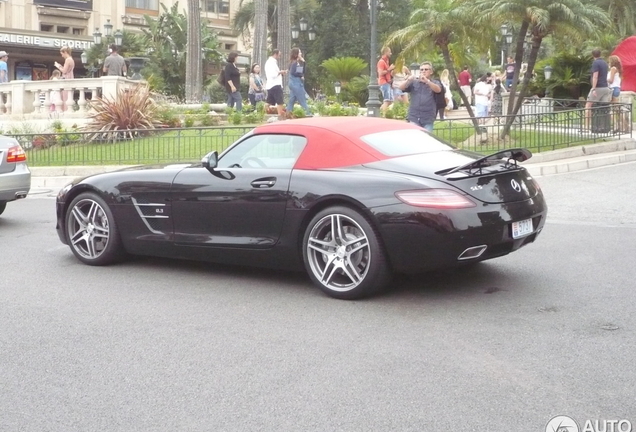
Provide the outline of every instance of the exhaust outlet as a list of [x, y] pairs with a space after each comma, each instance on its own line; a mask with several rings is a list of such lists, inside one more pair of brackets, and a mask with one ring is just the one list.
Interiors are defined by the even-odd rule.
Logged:
[[15, 199], [21, 199], [26, 198], [27, 194], [27, 192], [22, 191], [20, 192], [16, 192], [15, 195]]
[[479, 257], [484, 253], [488, 246], [484, 245], [479, 245], [481, 246], [476, 246], [468, 248], [464, 251], [458, 256], [458, 260], [465, 260], [474, 259]]

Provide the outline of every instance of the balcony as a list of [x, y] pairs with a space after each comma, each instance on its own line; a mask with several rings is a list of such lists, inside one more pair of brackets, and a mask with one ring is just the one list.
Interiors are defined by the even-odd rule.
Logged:
[[131, 80], [116, 76], [104, 76], [97, 78], [82, 78], [66, 80], [16, 81], [0, 84], [0, 122], [29, 120], [50, 119], [53, 112], [58, 119], [85, 119], [89, 108], [90, 100], [97, 97], [114, 98], [120, 89], [124, 90], [140, 84], [140, 81]]

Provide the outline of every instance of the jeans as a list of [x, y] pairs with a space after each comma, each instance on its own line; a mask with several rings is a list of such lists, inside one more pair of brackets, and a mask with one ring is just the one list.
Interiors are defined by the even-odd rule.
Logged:
[[228, 93], [227, 106], [230, 108], [234, 108], [234, 107], [236, 103], [236, 110], [238, 111], [242, 111], [242, 98], [240, 93], [238, 90], [232, 93]]
[[407, 122], [415, 124], [423, 128], [429, 132], [432, 133], [434, 128], [434, 123], [422, 123], [418, 121], [407, 120]]
[[290, 113], [293, 111], [294, 103], [297, 101], [301, 106], [304, 110], [307, 115], [311, 115], [311, 112], [307, 104], [306, 97], [306, 92], [304, 87], [304, 83], [302, 79], [298, 77], [290, 76], [289, 79], [289, 84], [290, 94], [288, 103], [286, 108], [288, 113]]

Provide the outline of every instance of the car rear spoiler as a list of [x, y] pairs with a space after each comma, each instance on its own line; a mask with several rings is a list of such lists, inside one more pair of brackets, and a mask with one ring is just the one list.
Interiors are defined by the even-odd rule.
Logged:
[[481, 174], [481, 169], [492, 165], [496, 161], [505, 160], [505, 164], [507, 168], [512, 169], [518, 168], [518, 162], [526, 161], [532, 157], [531, 151], [523, 148], [514, 148], [512, 149], [505, 149], [483, 157], [463, 165], [447, 170], [440, 171], [436, 174], [441, 174], [446, 175], [461, 171], [467, 171], [472, 175], [477, 175]]

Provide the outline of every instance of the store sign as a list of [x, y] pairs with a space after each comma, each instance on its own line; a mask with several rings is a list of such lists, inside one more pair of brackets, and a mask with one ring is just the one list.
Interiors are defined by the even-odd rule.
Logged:
[[89, 49], [92, 45], [92, 41], [87, 41], [68, 39], [54, 38], [41, 36], [37, 36], [14, 34], [0, 33], [0, 43], [5, 44], [14, 44], [26, 46], [48, 48], [59, 49], [65, 46], [67, 46], [72, 49], [81, 50]]
[[33, 0], [33, 3], [37, 5], [51, 6], [67, 8], [71, 9], [88, 10], [93, 10], [93, 0]]

